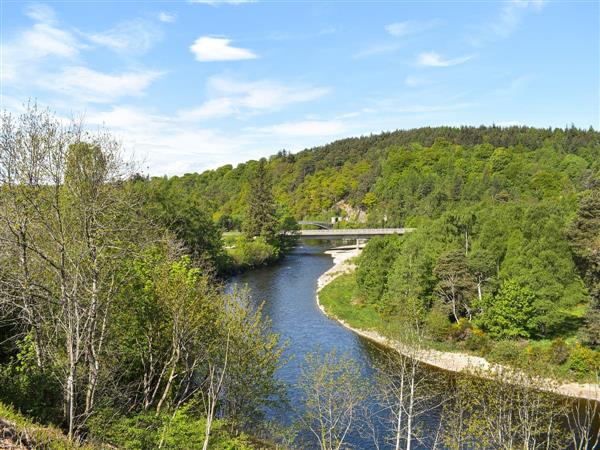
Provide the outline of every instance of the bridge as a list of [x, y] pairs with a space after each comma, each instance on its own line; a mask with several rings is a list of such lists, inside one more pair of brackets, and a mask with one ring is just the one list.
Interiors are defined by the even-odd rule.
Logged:
[[414, 231], [414, 228], [374, 228], [370, 229], [328, 229], [306, 230], [299, 230], [291, 233], [297, 236], [305, 238], [330, 240], [331, 239], [364, 239], [376, 236], [397, 234], [402, 235], [408, 232]]

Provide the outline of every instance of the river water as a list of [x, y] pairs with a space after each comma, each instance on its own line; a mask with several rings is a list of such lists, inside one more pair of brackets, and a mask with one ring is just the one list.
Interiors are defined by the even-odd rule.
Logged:
[[[322, 314], [316, 303], [316, 291], [317, 279], [326, 271], [333, 266], [333, 259], [323, 251], [341, 245], [341, 241], [314, 243], [301, 242], [294, 251], [276, 265], [257, 269], [237, 276], [230, 280], [229, 285], [247, 286], [250, 290], [253, 300], [258, 304], [263, 303], [263, 312], [271, 318], [273, 331], [279, 334], [282, 342], [287, 341], [288, 345], [283, 357], [290, 360], [276, 374], [288, 387], [288, 398], [292, 407], [277, 416], [273, 415], [270, 419], [289, 424], [302, 404], [302, 394], [297, 385], [305, 355], [315, 351], [326, 353], [334, 349], [340, 354], [348, 355], [359, 364], [365, 378], [372, 383], [376, 384], [373, 367], [382, 354], [382, 349], [369, 341], [358, 336]], [[371, 440], [353, 432], [347, 441], [353, 448], [367, 449], [374, 448]], [[435, 411], [419, 419], [429, 428], [435, 430], [437, 421]], [[453, 375], [432, 369], [440, 377]], [[415, 444], [413, 448], [419, 449], [428, 447], [421, 447]]]
[[[336, 322], [323, 315], [316, 303], [316, 289], [317, 279], [327, 270], [333, 266], [333, 259], [323, 251], [341, 244], [341, 241], [310, 245], [302, 242], [295, 250], [279, 263], [273, 266], [256, 269], [233, 278], [229, 283], [248, 287], [256, 304], [264, 302], [263, 311], [272, 320], [272, 329], [281, 336], [281, 341], [287, 341], [288, 345], [283, 358], [290, 358], [285, 366], [278, 371], [277, 376], [288, 385], [288, 398], [294, 407], [301, 405], [302, 394], [296, 386], [306, 354], [315, 351], [326, 353], [334, 349], [340, 354], [347, 355], [359, 364], [365, 377], [373, 382], [373, 360], [382, 352], [376, 345], [346, 329]], [[347, 441], [355, 448], [372, 448], [372, 441], [354, 432]], [[286, 416], [277, 418], [285, 423], [291, 421], [293, 412], [289, 411]]]

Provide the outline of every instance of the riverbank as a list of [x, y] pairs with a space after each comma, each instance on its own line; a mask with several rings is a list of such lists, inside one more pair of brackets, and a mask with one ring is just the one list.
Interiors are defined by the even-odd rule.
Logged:
[[[448, 352], [432, 349], [415, 349], [388, 338], [376, 331], [359, 328], [336, 316], [327, 311], [319, 299], [319, 292], [327, 285], [340, 276], [352, 273], [356, 267], [350, 260], [360, 254], [360, 249], [345, 247], [342, 247], [325, 252], [331, 255], [335, 264], [318, 278], [316, 299], [319, 309], [328, 317], [338, 322], [343, 326], [357, 334], [378, 344], [387, 347], [430, 366], [453, 372], [466, 372], [478, 375], [500, 370], [504, 373], [511, 373], [516, 374], [510, 379], [521, 379], [512, 368], [490, 363], [486, 358], [462, 353]], [[557, 384], [551, 379], [541, 379], [540, 385], [550, 387], [547, 389], [564, 396], [591, 400], [600, 401], [600, 385], [585, 383], [567, 383]]]

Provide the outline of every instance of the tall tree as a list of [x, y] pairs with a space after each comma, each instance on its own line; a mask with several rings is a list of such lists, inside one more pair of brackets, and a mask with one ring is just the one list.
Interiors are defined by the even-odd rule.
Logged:
[[582, 335], [587, 344], [596, 347], [600, 347], [600, 189], [596, 189], [586, 192], [581, 198], [577, 215], [570, 226], [568, 234], [570, 244], [577, 266], [590, 293], [592, 303], [587, 313], [586, 322]]
[[261, 159], [257, 165], [256, 170], [250, 183], [250, 190], [248, 198], [248, 203], [243, 228], [246, 235], [250, 238], [261, 236], [265, 238], [269, 241], [273, 241], [276, 237], [278, 221], [276, 214], [276, 208], [272, 192], [272, 184], [266, 166], [266, 160]]
[[437, 291], [438, 295], [447, 303], [450, 305], [453, 317], [457, 321], [465, 312], [470, 321], [472, 317], [471, 299], [474, 289], [474, 285], [472, 277], [468, 269], [467, 260], [463, 251], [454, 250], [445, 253], [440, 256], [434, 270], [434, 275], [438, 278]]

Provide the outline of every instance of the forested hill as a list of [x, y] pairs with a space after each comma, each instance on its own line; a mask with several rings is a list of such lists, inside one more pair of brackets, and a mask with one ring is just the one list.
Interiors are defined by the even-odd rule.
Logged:
[[[471, 203], [486, 199], [503, 202], [519, 200], [539, 200], [558, 196], [562, 198], [593, 186], [598, 172], [600, 133], [594, 130], [566, 129], [542, 129], [527, 127], [429, 127], [340, 140], [327, 145], [292, 154], [282, 151], [269, 158], [268, 167], [273, 179], [275, 195], [281, 215], [291, 214], [296, 218], [328, 218], [332, 212], [339, 212], [338, 202], [343, 201], [353, 207], [365, 210], [372, 224], [380, 223], [383, 213], [388, 216], [388, 225], [405, 225], [419, 216], [436, 217], [455, 203]], [[200, 173], [168, 178], [152, 178], [149, 184], [153, 193], [160, 198], [186, 197], [186, 202], [198, 203], [217, 222], [226, 227], [238, 227], [243, 220], [250, 179], [257, 166], [257, 161], [249, 161], [234, 168], [230, 165]]]

